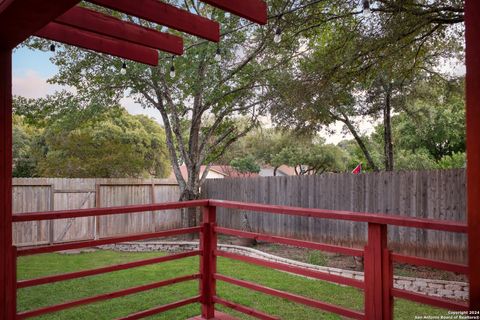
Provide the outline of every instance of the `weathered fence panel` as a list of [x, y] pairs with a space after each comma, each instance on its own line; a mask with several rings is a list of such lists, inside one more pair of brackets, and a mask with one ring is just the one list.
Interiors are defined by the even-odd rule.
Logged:
[[[74, 179], [52, 178], [22, 178], [13, 180], [13, 209], [15, 213], [22, 213], [43, 211], [80, 209], [160, 202], [178, 201], [180, 195], [177, 183], [161, 179]], [[175, 228], [181, 226], [181, 216], [178, 210], [169, 210], [134, 214], [127, 214], [119, 216], [111, 216], [101, 217], [97, 219], [92, 217], [84, 218], [66, 219], [51, 221], [18, 223], [14, 224], [14, 244], [21, 246], [74, 241], [105, 237], [121, 234], [149, 232], [156, 230]]]
[[[43, 184], [38, 184], [31, 187], [29, 186], [15, 186], [13, 189], [13, 213], [24, 213], [40, 211], [47, 211], [52, 210], [53, 206], [52, 196], [53, 194], [52, 185]], [[51, 222], [45, 221], [36, 221], [34, 222], [27, 222], [19, 224], [14, 224], [13, 229], [13, 242], [28, 245], [50, 243], [50, 238]]]
[[[207, 180], [203, 188], [203, 197], [210, 198], [303, 207], [378, 213], [397, 214], [407, 216], [445, 220], [466, 221], [466, 186], [465, 169], [424, 171], [367, 173], [358, 175], [350, 174], [325, 174], [317, 176], [250, 178], [222, 179]], [[245, 228], [245, 215], [253, 231], [349, 246], [363, 246], [366, 239], [366, 224], [316, 219], [281, 215], [270, 215], [258, 213], [244, 212], [218, 208], [218, 225], [233, 228]], [[465, 235], [398, 227], [390, 227], [389, 232], [390, 247], [397, 252], [456, 262], [466, 262], [466, 239]]]

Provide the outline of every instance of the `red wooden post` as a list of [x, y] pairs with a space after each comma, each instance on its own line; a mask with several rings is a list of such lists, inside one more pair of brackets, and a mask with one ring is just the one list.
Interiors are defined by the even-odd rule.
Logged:
[[465, 5], [466, 43], [466, 116], [467, 138], [467, 202], [468, 222], [469, 272], [470, 290], [469, 292], [470, 310], [476, 311], [480, 311], [480, 231], [480, 131], [480, 32], [480, 1], [476, 0], [466, 0]]
[[364, 265], [365, 289], [365, 314], [367, 319], [378, 319], [389, 320], [393, 318], [393, 297], [391, 293], [391, 289], [393, 285], [393, 270], [391, 258], [391, 253], [388, 249], [387, 238], [387, 225], [368, 223], [368, 242], [365, 248]]
[[200, 290], [202, 309], [202, 319], [213, 319], [215, 315], [214, 302], [213, 298], [216, 294], [216, 283], [214, 277], [214, 273], [216, 273], [216, 258], [214, 252], [217, 246], [217, 237], [214, 229], [216, 221], [216, 207], [208, 206], [203, 208], [203, 215], [202, 230], [200, 234], [200, 249], [201, 253], [200, 262], [200, 273], [202, 277], [200, 283]]
[[11, 282], [10, 290], [8, 298], [9, 304], [8, 317], [6, 318], [10, 319], [14, 319], [16, 318], [17, 308], [17, 248], [13, 245], [11, 252], [10, 276]]
[[12, 88], [11, 75], [12, 67], [11, 63], [12, 59], [11, 50], [0, 49], [0, 319], [14, 319], [13, 315], [14, 301], [11, 294], [14, 288], [14, 284], [12, 281], [13, 264], [12, 257]]

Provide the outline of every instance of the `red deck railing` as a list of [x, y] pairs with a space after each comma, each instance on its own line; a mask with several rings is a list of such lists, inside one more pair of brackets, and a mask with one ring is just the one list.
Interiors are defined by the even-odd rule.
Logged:
[[[101, 239], [23, 248], [13, 248], [14, 271], [17, 258], [21, 256], [81, 248], [200, 232], [200, 245], [199, 250], [93, 269], [20, 281], [16, 281], [16, 272], [12, 272], [14, 286], [11, 290], [11, 309], [16, 310], [16, 293], [18, 289], [154, 264], [200, 255], [199, 273], [148, 284], [32, 310], [15, 313], [15, 319], [24, 319], [100, 301], [129, 295], [181, 282], [199, 280], [199, 295], [176, 302], [132, 314], [121, 319], [139, 319], [193, 303], [200, 303], [202, 307], [202, 318], [207, 319], [214, 318], [216, 303], [260, 319], [277, 319], [279, 318], [219, 297], [216, 292], [216, 281], [223, 281], [234, 285], [281, 298], [353, 319], [393, 319], [393, 299], [397, 297], [451, 310], [468, 311], [468, 304], [405, 291], [393, 287], [393, 262], [431, 267], [447, 271], [468, 274], [468, 267], [464, 265], [392, 253], [387, 246], [387, 226], [390, 225], [462, 233], [467, 233], [467, 226], [458, 222], [410, 218], [381, 214], [375, 214], [267, 205], [215, 200], [192, 201], [147, 205], [22, 214], [13, 215], [13, 222], [33, 221], [120, 214], [197, 207], [203, 207], [203, 220], [200, 226]], [[364, 250], [275, 236], [220, 227], [216, 225], [216, 207], [229, 208], [275, 214], [283, 214], [325, 219], [332, 219], [368, 223], [368, 239]], [[363, 312], [342, 307], [242, 280], [217, 273], [216, 265], [218, 256], [344, 285], [355, 287], [364, 291], [365, 308]], [[217, 249], [217, 234], [222, 234], [254, 239], [359, 257], [364, 257], [364, 281], [344, 277], [250, 257], [224, 251]]]

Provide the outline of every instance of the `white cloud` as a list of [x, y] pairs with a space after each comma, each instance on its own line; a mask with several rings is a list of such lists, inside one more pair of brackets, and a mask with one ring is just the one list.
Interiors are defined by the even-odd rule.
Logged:
[[44, 97], [57, 91], [68, 88], [59, 85], [51, 84], [47, 82], [47, 78], [40, 76], [36, 71], [32, 70], [27, 70], [25, 73], [19, 76], [14, 74], [12, 82], [13, 86], [13, 94], [21, 96], [28, 98], [37, 98]]
[[[46, 96], [65, 89], [70, 91], [74, 91], [74, 89], [66, 86], [62, 86], [54, 84], [47, 83], [48, 78], [42, 76], [34, 70], [28, 69], [20, 75], [14, 73], [12, 82], [13, 88], [13, 94], [29, 98], [37, 98], [46, 97]], [[143, 114], [153, 118], [159, 123], [162, 124], [161, 118], [158, 110], [151, 108], [144, 108], [139, 104], [135, 102], [133, 98], [126, 97], [121, 100], [121, 105], [125, 107], [129, 113], [136, 115], [139, 114]]]
[[163, 122], [160, 115], [159, 111], [153, 108], [145, 108], [143, 107], [132, 98], [130, 97], [123, 97], [125, 98], [121, 99], [120, 103], [130, 114], [134, 115], [138, 115], [140, 114], [148, 116], [152, 118], [157, 122], [163, 126]]

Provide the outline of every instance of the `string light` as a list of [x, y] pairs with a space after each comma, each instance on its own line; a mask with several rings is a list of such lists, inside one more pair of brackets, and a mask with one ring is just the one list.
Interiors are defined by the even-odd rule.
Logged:
[[214, 59], [215, 61], [220, 62], [222, 57], [221, 56], [221, 51], [219, 47], [218, 46], [214, 57]]
[[56, 49], [55, 44], [51, 43], [53, 44], [50, 44], [50, 50], [51, 52], [55, 52]]
[[173, 61], [174, 57], [172, 55], [171, 62], [170, 73], [169, 73], [171, 78], [173, 78], [171, 79], [175, 78], [176, 74], [174, 65]]
[[[312, 6], [325, 1], [326, 0], [312, 0], [311, 2], [304, 4], [276, 14], [270, 15], [267, 17], [269, 20], [282, 17], [284, 15], [290, 14], [302, 9]], [[238, 27], [222, 33], [221, 32], [220, 37], [224, 37], [228, 35], [249, 27], [256, 24], [254, 23], [256, 22], [250, 22]], [[209, 41], [207, 40], [201, 40], [201, 41], [194, 43], [190, 45], [184, 49], [185, 52], [205, 43]]]
[[127, 66], [125, 62], [123, 62], [120, 72], [121, 75], [125, 75], [127, 72]]
[[371, 15], [370, 2], [369, 0], [363, 0], [363, 14], [368, 17], [369, 16]]
[[282, 34], [282, 30], [279, 28], [277, 28], [275, 32], [274, 38], [273, 39], [275, 43], [279, 43], [281, 42]]
[[[280, 20], [284, 15], [293, 13], [297, 11], [315, 5], [325, 0], [313, 0], [310, 2], [273, 15], [269, 15], [268, 19], [276, 18]], [[363, 14], [368, 17], [371, 13], [370, 4], [370, 0], [363, 0], [362, 2]], [[272, 40], [276, 43], [280, 43], [282, 39], [282, 30], [280, 27], [276, 27], [274, 36]], [[252, 22], [239, 27], [221, 34], [220, 37], [222, 37], [250, 26], [255, 23]], [[175, 67], [173, 62], [174, 56], [171, 57], [170, 77], [174, 78], [176, 75]], [[221, 53], [221, 49], [218, 47], [214, 56], [214, 60], [218, 62], [222, 59]], [[193, 44], [184, 49], [185, 52], [193, 48], [206, 42], [206, 39], [201, 41]], [[123, 66], [121, 72], [126, 72], [126, 67], [124, 70]], [[52, 47], [54, 48], [54, 45], [51, 45], [51, 49], [53, 52]]]

